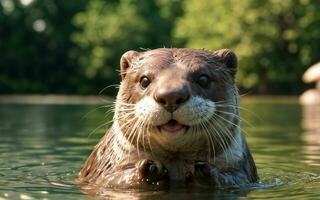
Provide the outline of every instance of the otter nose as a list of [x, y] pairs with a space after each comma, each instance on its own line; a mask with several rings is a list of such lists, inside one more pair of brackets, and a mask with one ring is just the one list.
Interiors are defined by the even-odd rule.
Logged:
[[166, 110], [170, 112], [174, 112], [178, 107], [189, 99], [190, 95], [188, 88], [185, 86], [184, 86], [180, 88], [161, 88], [155, 93], [154, 98], [156, 101], [157, 102], [163, 106]]

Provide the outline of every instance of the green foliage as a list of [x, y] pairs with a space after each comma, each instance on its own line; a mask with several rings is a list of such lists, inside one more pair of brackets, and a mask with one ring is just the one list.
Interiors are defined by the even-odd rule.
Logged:
[[74, 14], [84, 9], [86, 2], [85, 0], [78, 0], [76, 4], [71, 1], [49, 0], [38, 1], [34, 0], [28, 5], [24, 5], [19, 0], [0, 0], [0, 86], [0, 93], [46, 93], [50, 92], [61, 93], [68, 93], [76, 90], [81, 77], [77, 69], [76, 60], [71, 56], [70, 52], [74, 45], [69, 38], [70, 34], [77, 29], [71, 24], [71, 20]]
[[119, 81], [119, 77], [116, 71], [119, 65], [119, 60], [122, 54], [130, 49], [138, 50], [145, 48], [156, 48], [173, 45], [171, 33], [176, 17], [181, 13], [180, 8], [180, 1], [159, 0], [155, 1], [122, 0], [117, 1], [91, 0], [85, 12], [77, 14], [73, 22], [83, 31], [72, 34], [72, 40], [79, 45], [79, 62], [82, 67], [86, 77], [90, 79], [93, 86], [98, 87], [105, 86]]
[[[290, 1], [272, 0], [267, 1], [245, 0], [238, 1], [234, 0], [152, 0], [148, 1], [130, 0], [84, 0], [72, 1], [50, 0], [32, 0], [26, 5], [23, 0], [0, 0], [0, 93], [87, 93], [96, 94], [106, 86], [120, 82], [117, 71], [121, 55], [129, 50], [151, 49], [161, 47], [191, 47], [212, 49], [229, 48], [235, 51], [239, 59], [238, 83], [243, 88], [253, 88], [260, 92], [299, 93], [304, 84], [300, 80], [305, 69], [319, 60], [320, 44], [320, 4], [315, 0], [294, 0]], [[109, 94], [116, 92], [108, 90]]]
[[236, 52], [239, 58], [239, 67], [238, 81], [240, 85], [245, 88], [249, 88], [256, 87], [261, 92], [280, 90], [295, 93], [299, 90], [297, 86], [301, 86], [301, 75], [306, 68], [319, 60], [320, 26], [320, 5], [317, 1], [300, 0], [288, 1], [274, 0], [266, 1], [244, 0], [240, 1], [232, 0], [191, 0], [184, 3], [185, 14], [177, 23], [175, 31], [175, 37], [186, 40], [186, 46], [191, 47], [214, 49], [223, 48], [231, 48]]

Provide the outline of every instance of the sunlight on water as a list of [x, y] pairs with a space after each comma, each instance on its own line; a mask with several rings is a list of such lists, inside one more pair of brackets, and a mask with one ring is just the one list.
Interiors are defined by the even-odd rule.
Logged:
[[[88, 136], [95, 128], [109, 120], [111, 116], [106, 117], [106, 109], [93, 109], [100, 106], [76, 105], [38, 105], [0, 104], [0, 200], [9, 199], [95, 199], [95, 197], [85, 196], [73, 182], [84, 161], [105, 130], [105, 126], [101, 126], [92, 135]], [[225, 191], [197, 190], [192, 191], [173, 186], [166, 190], [158, 191], [129, 190], [125, 191], [111, 190], [106, 192], [108, 198], [153, 199], [239, 199], [319, 199], [320, 183], [320, 109], [310, 108], [301, 108], [295, 100], [286, 101], [251, 99], [242, 101], [244, 121], [247, 139], [256, 162], [261, 181], [261, 183], [238, 189]]]

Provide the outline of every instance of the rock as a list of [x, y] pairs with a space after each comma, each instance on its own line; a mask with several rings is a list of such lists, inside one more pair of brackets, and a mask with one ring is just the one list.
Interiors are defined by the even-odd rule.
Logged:
[[300, 96], [299, 100], [301, 104], [306, 105], [315, 105], [319, 104], [320, 106], [320, 92], [316, 89], [310, 89], [306, 91]]
[[318, 63], [317, 63], [313, 65], [308, 69], [307, 70], [304, 74], [303, 77], [303, 81], [307, 83], [316, 82], [316, 81], [320, 81], [320, 62]]

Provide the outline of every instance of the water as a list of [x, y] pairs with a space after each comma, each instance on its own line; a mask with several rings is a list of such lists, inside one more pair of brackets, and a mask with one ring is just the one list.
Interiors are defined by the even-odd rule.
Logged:
[[[1, 103], [0, 108], [0, 199], [97, 199], [82, 193], [73, 181], [86, 158], [103, 133], [106, 126], [99, 126], [111, 118], [106, 116], [106, 108], [96, 109], [100, 105], [51, 105], [7, 104]], [[320, 110], [301, 108], [296, 100], [291, 98], [248, 98], [242, 101], [242, 113], [245, 120], [245, 129], [248, 142], [256, 162], [261, 180], [260, 184], [236, 190], [222, 191], [199, 190], [187, 191], [180, 188], [172, 188], [166, 191], [110, 191], [110, 197], [138, 199], [168, 199], [172, 198], [179, 199], [273, 199], [320, 199], [320, 132], [319, 128], [320, 122]], [[90, 134], [94, 129], [94, 133]]]

